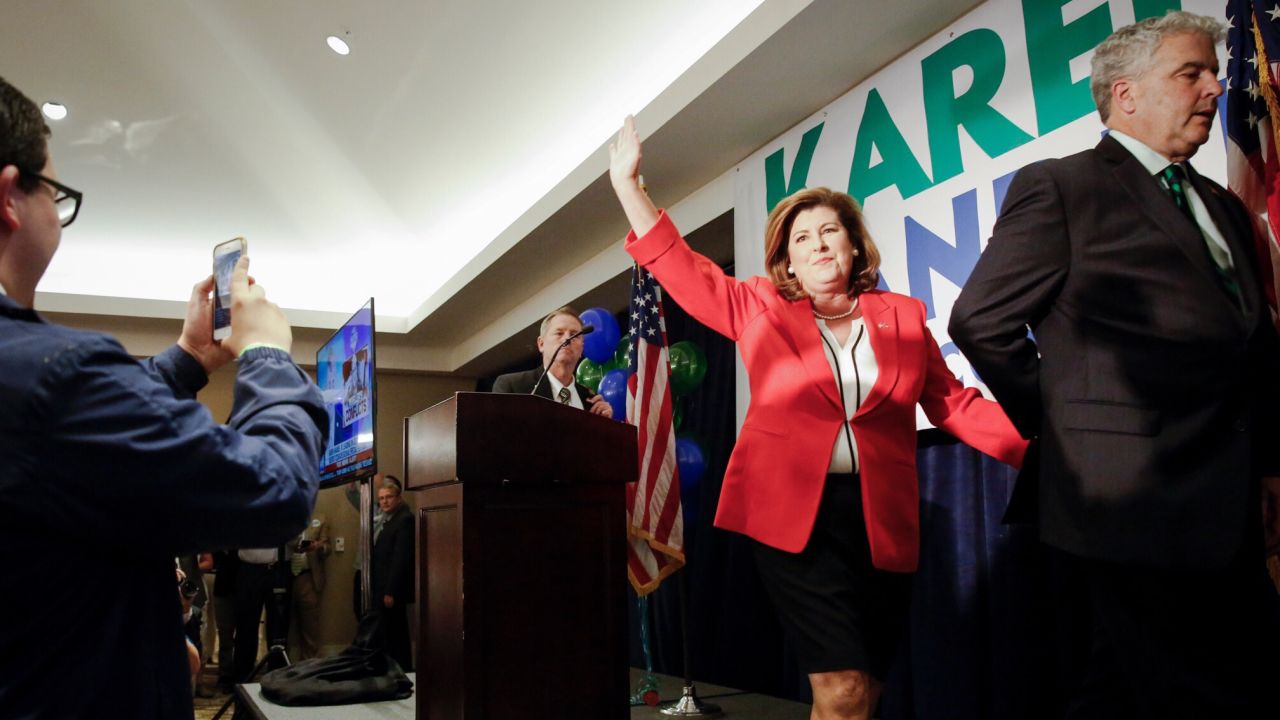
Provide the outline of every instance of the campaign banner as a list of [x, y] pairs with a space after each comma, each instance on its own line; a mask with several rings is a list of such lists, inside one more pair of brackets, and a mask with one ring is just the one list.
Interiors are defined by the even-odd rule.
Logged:
[[[921, 299], [928, 308], [928, 325], [953, 373], [967, 385], [984, 388], [946, 333], [951, 307], [984, 248], [1013, 175], [1021, 168], [1037, 160], [1073, 154], [1096, 145], [1104, 130], [1089, 89], [1092, 49], [1118, 27], [1177, 8], [1226, 20], [1222, 0], [988, 0], [741, 162], [735, 174], [735, 270], [741, 278], [763, 274], [764, 225], [769, 211], [780, 199], [802, 188], [824, 186], [847, 192], [862, 203], [868, 231], [882, 254], [882, 288]], [[1220, 102], [1219, 127], [1191, 162], [1200, 173], [1226, 185], [1225, 94]], [[739, 367], [739, 423], [746, 406], [747, 388]], [[1219, 45], [1219, 61], [1225, 78], [1225, 49]]]

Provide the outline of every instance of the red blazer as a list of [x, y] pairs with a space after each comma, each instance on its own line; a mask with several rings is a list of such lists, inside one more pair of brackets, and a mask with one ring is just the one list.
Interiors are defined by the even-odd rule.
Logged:
[[[749, 379], [751, 403], [725, 475], [715, 525], [788, 552], [799, 552], [806, 546], [816, 518], [832, 450], [845, 416], [809, 301], [788, 301], [767, 278], [757, 276], [743, 282], [727, 276], [712, 261], [690, 250], [664, 211], [655, 227], [642, 238], [630, 233], [625, 249], [658, 280], [680, 306], [706, 326], [737, 342]], [[998, 405], [963, 385], [950, 373], [925, 323], [925, 307], [919, 300], [893, 293], [873, 291], [860, 295], [868, 339], [877, 359], [880, 375], [850, 422], [858, 453], [865, 520], [873, 565], [887, 571], [914, 572], [919, 556], [918, 482], [916, 468], [916, 404], [920, 403], [931, 422], [970, 445], [1008, 464], [1020, 466], [1026, 445]]]

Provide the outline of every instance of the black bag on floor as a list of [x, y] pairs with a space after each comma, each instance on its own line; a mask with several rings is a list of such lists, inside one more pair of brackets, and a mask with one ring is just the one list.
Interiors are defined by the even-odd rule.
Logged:
[[362, 619], [354, 643], [336, 656], [306, 660], [265, 674], [261, 679], [261, 690], [264, 698], [280, 706], [314, 706], [350, 704], [407, 698], [411, 695], [413, 685], [396, 662], [383, 650], [377, 613], [371, 613]]

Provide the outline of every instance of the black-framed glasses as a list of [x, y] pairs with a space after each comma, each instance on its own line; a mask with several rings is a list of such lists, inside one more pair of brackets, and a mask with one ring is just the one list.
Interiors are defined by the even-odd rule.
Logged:
[[54, 202], [62, 228], [69, 226], [77, 218], [83, 197], [83, 193], [70, 187], [37, 173], [28, 173], [33, 177], [55, 189]]

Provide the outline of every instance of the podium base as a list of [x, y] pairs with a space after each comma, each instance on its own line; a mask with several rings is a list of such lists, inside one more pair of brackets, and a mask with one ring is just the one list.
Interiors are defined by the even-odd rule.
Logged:
[[703, 702], [698, 699], [694, 685], [684, 685], [682, 697], [676, 703], [660, 710], [661, 714], [671, 717], [718, 717], [722, 715], [719, 706]]

